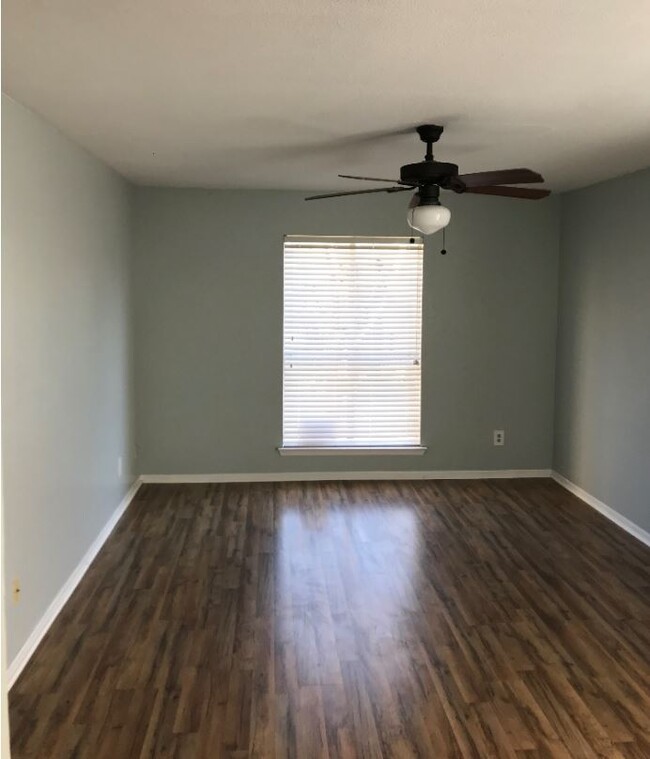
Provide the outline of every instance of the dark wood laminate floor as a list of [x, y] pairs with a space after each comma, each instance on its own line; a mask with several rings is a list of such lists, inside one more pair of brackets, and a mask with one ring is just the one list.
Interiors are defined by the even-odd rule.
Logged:
[[650, 551], [549, 480], [191, 485], [145, 485], [10, 693], [13, 757], [58, 757], [233, 757], [530, 757], [650, 757]]

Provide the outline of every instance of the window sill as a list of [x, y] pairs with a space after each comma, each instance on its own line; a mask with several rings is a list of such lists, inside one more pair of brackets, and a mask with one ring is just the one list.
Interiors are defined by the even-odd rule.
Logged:
[[427, 450], [427, 446], [386, 446], [364, 447], [313, 447], [283, 446], [277, 448], [278, 452], [281, 456], [335, 456], [342, 455], [346, 456], [351, 455], [423, 455]]

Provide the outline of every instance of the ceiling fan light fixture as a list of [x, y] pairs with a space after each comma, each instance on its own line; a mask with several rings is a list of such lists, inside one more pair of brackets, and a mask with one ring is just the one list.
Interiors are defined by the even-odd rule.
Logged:
[[433, 234], [447, 226], [451, 218], [451, 213], [448, 208], [438, 203], [427, 203], [408, 208], [407, 217], [407, 221], [410, 227], [420, 232], [425, 235]]

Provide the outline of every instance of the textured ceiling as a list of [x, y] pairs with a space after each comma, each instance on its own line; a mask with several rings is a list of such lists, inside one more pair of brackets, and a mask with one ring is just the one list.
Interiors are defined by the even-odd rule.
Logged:
[[447, 126], [435, 157], [459, 163], [462, 172], [525, 165], [542, 172], [553, 190], [576, 187], [650, 165], [650, 1], [644, 0], [229, 0], [3, 0], [3, 90], [36, 111], [131, 180], [146, 184], [214, 187], [353, 188], [354, 183], [335, 179], [338, 171], [395, 177], [401, 164], [421, 159], [424, 150], [416, 137], [398, 133], [421, 122], [434, 121]]

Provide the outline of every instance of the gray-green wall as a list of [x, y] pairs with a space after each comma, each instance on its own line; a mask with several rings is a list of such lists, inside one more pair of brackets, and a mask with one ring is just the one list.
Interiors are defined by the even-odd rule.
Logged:
[[[21, 105], [2, 96], [2, 431], [5, 538], [5, 582], [18, 578], [22, 588], [20, 604], [7, 603], [8, 662], [13, 659], [120, 502], [133, 478], [127, 471], [133, 439], [129, 282], [130, 212], [131, 189], [120, 178]], [[117, 457], [125, 458], [125, 476], [117, 477]]]
[[562, 196], [561, 251], [555, 435], [555, 470], [644, 529], [650, 531], [650, 170], [637, 173]]
[[[439, 256], [441, 234], [429, 239], [425, 256], [423, 322], [423, 442], [430, 447], [423, 457], [280, 457], [275, 449], [281, 442], [282, 315], [282, 234], [408, 235], [405, 219], [407, 195], [362, 197], [305, 203], [302, 193], [274, 191], [218, 191], [137, 188], [135, 195], [134, 279], [135, 295], [138, 463], [141, 472], [151, 474], [369, 470], [547, 469], [552, 463], [559, 211], [557, 198], [535, 203], [485, 197], [445, 197], [454, 214], [447, 235], [448, 256]], [[506, 447], [493, 447], [492, 429], [506, 430]]]
[[[281, 443], [282, 307], [282, 234], [404, 235], [406, 196], [373, 196], [305, 204], [302, 193], [133, 188], [28, 110], [3, 96], [3, 234], [2, 287], [4, 496], [6, 539], [5, 580], [21, 579], [22, 602], [7, 607], [8, 661], [12, 660], [116, 508], [138, 471], [151, 474], [260, 473], [314, 471], [545, 469], [552, 467], [642, 527], [649, 530], [650, 378], [650, 171], [538, 203], [475, 197], [448, 197], [453, 216], [447, 237], [448, 256], [439, 256], [441, 234], [426, 241], [423, 350], [423, 437], [430, 450], [422, 457], [362, 457], [280, 458], [275, 449]], [[494, 428], [506, 429], [506, 447], [492, 446]], [[123, 457], [124, 475], [117, 476], [117, 457]], [[137, 432], [139, 462], [132, 462]]]

